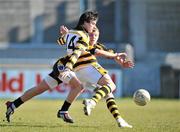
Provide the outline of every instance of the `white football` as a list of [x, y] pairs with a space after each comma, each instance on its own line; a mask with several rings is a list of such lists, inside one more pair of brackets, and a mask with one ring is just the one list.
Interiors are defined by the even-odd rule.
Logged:
[[144, 89], [139, 89], [136, 91], [135, 92], [133, 95], [133, 99], [136, 104], [140, 106], [143, 106], [146, 105], [149, 101], [150, 103], [151, 97], [148, 91]]

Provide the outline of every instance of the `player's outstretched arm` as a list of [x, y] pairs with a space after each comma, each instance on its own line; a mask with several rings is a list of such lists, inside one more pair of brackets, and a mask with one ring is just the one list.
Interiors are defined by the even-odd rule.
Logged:
[[70, 61], [66, 63], [65, 67], [68, 69], [72, 70], [73, 68], [73, 66], [77, 61], [82, 52], [82, 50], [77, 49], [75, 50], [74, 50], [69, 60]]
[[107, 58], [114, 59], [118, 64], [124, 68], [133, 68], [134, 67], [134, 63], [129, 59], [128, 58], [126, 53], [115, 53], [99, 49], [95, 49], [95, 55], [98, 56], [102, 56]]
[[114, 53], [103, 50], [99, 49], [95, 49], [95, 55], [97, 56], [101, 56], [111, 59], [115, 59], [117, 55], [117, 53]]

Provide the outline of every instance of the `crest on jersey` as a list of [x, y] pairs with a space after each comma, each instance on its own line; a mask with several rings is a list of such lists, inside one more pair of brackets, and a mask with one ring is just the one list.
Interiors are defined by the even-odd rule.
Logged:
[[64, 65], [58, 65], [57, 67], [59, 71], [64, 71], [65, 68]]

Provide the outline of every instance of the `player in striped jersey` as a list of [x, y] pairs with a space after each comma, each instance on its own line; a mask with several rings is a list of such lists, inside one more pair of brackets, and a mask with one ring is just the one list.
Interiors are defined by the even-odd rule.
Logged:
[[[99, 65], [95, 57], [94, 54], [98, 55], [102, 55], [106, 57], [113, 58], [111, 59], [118, 57], [124, 57], [124, 54], [122, 54], [119, 56], [118, 56], [111, 50], [106, 49], [105, 46], [99, 43], [96, 43], [99, 36], [99, 32], [97, 28], [93, 33], [90, 34], [90, 39], [91, 39], [90, 43], [90, 47], [92, 47], [88, 50], [92, 53], [88, 53], [88, 52], [84, 55], [80, 55], [82, 56], [78, 57], [82, 59], [78, 61], [80, 62], [74, 65], [74, 69], [77, 76], [82, 82], [85, 82], [89, 84], [99, 84], [99, 86], [103, 86], [104, 87], [108, 86], [116, 88], [114, 87], [116, 87], [105, 69]], [[119, 112], [115, 101], [112, 92], [111, 92], [105, 97], [108, 109], [116, 120], [119, 126], [122, 127], [131, 127], [129, 128], [133, 127], [126, 122], [125, 122], [122, 117], [121, 117]], [[64, 112], [65, 113], [67, 112], [73, 100], [69, 101], [69, 98], [67, 98], [62, 107], [59, 111], [58, 114], [59, 116], [59, 114]], [[126, 64], [122, 67], [131, 67], [134, 65], [130, 62], [126, 63], [123, 64]], [[74, 120], [71, 118], [66, 118], [65, 116], [63, 117], [64, 121], [68, 122]], [[85, 113], [86, 115], [90, 115], [90, 113], [85, 107]], [[98, 90], [97, 88], [97, 93], [101, 95], [102, 93], [102, 91], [98, 92], [99, 88]], [[87, 100], [83, 102], [85, 105], [90, 102], [88, 102]], [[72, 98], [73, 95], [70, 94], [67, 96]], [[92, 61], [92, 60], [96, 60], [96, 61]], [[61, 41], [60, 44], [62, 44]], [[94, 56], [94, 59], [91, 58], [93, 58]], [[88, 79], [87, 77], [88, 75]]]
[[11, 102], [12, 101], [7, 101], [6, 104], [7, 107], [6, 116], [7, 121], [10, 122], [10, 118], [12, 114], [13, 114], [15, 109], [22, 105], [25, 102], [29, 100], [33, 97], [38, 95], [46, 91], [55, 87], [61, 83], [64, 82], [70, 84], [73, 88], [71, 92], [72, 95], [77, 95], [76, 91], [80, 91], [84, 88], [82, 84], [76, 76], [74, 72], [72, 71], [73, 67], [73, 66], [76, 62], [81, 54], [86, 51], [89, 47], [89, 37], [88, 33], [92, 31], [96, 25], [96, 23], [98, 19], [98, 12], [88, 11], [84, 13], [83, 13], [80, 18], [76, 28], [74, 29], [76, 30], [71, 30], [68, 34], [63, 37], [64, 38], [63, 42], [65, 39], [68, 44], [67, 51], [67, 56], [61, 58], [54, 64], [52, 72], [36, 86], [27, 90], [23, 95]]

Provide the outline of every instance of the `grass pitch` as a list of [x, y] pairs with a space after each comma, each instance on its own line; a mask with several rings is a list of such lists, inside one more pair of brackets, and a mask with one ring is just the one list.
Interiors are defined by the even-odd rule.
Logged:
[[107, 109], [104, 101], [99, 102], [99, 103], [93, 111], [91, 116], [88, 117], [83, 114], [83, 110], [82, 100], [79, 100], [74, 103], [71, 108], [70, 111], [71, 116], [74, 118], [75, 122], [74, 124], [69, 124], [65, 123], [60, 119], [57, 118], [56, 115], [58, 108], [62, 105], [63, 101], [55, 100], [39, 100], [35, 99], [28, 102], [24, 104], [16, 110], [12, 118], [12, 122], [8, 124], [5, 118], [5, 111], [6, 109], [4, 104], [7, 100], [0, 100], [0, 132], [118, 132], [122, 131], [126, 132], [130, 131], [131, 132], [180, 132], [180, 100], [173, 100], [153, 99], [148, 105], [143, 107], [135, 105], [132, 99], [122, 98], [124, 99], [116, 99], [119, 109], [121, 113], [125, 120], [129, 122], [133, 127], [132, 129], [126, 128], [118, 128], [116, 123], [114, 119]]

